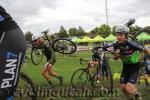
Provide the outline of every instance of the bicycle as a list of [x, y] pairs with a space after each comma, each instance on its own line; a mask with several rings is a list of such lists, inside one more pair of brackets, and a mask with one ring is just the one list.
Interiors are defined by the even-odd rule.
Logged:
[[18, 86], [14, 94], [14, 100], [15, 98], [21, 100], [27, 100], [25, 99], [32, 100], [37, 100], [35, 86], [31, 79], [24, 73], [22, 71], [19, 75], [19, 81]]
[[[50, 41], [47, 34], [48, 32], [48, 30], [45, 31], [40, 33], [43, 34], [43, 32], [45, 37], [44, 40], [48, 41], [49, 46], [51, 46], [54, 50], [56, 52], [63, 54], [71, 54], [75, 52], [77, 48], [75, 43], [68, 39], [63, 38], [57, 39], [52, 42]], [[33, 43], [35, 42], [32, 42], [31, 55], [31, 60], [34, 65], [36, 65], [40, 64], [43, 58], [43, 53], [41, 49], [37, 48], [35, 44]]]
[[[71, 80], [71, 84], [73, 87], [80, 86], [78, 87], [83, 86], [85, 86], [88, 81], [92, 84], [91, 85], [97, 88], [99, 87], [100, 88], [105, 88], [109, 89], [112, 94], [113, 90], [113, 77], [111, 69], [108, 62], [108, 58], [106, 58], [107, 65], [107, 69], [108, 75], [106, 75], [102, 76], [100, 72], [101, 72], [101, 67], [100, 63], [103, 59], [104, 54], [104, 50], [100, 50], [101, 48], [102, 47], [97, 47], [97, 50], [98, 48], [101, 52], [101, 59], [98, 60], [98, 62], [89, 62], [89, 61], [84, 59], [80, 59], [80, 63], [82, 66], [84, 61], [85, 62], [87, 63], [85, 68], [80, 68], [75, 71], [72, 75]], [[109, 80], [108, 78], [109, 76]], [[98, 82], [99, 81], [101, 82]]]
[[[25, 99], [32, 100], [36, 100], [37, 99], [35, 86], [33, 82], [28, 76], [29, 75], [27, 75], [23, 72], [21, 71], [19, 74], [19, 82], [16, 90], [14, 94], [14, 100], [15, 98], [21, 100], [27, 100]], [[27, 56], [26, 55], [24, 59], [29, 60], [31, 59]], [[23, 64], [27, 63], [23, 61]]]

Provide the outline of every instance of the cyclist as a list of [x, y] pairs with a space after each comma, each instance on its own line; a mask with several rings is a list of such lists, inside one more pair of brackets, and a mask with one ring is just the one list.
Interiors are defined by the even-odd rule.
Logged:
[[102, 73], [103, 79], [105, 75], [107, 79], [110, 79], [109, 73], [107, 69], [108, 69], [108, 64], [107, 59], [105, 54], [103, 57], [103, 59], [101, 59], [101, 61]]
[[42, 73], [41, 71], [42, 76], [46, 79], [50, 86], [52, 86], [52, 83], [50, 78], [49, 75], [55, 77], [59, 79], [61, 86], [63, 83], [63, 77], [58, 74], [53, 70], [53, 66], [56, 61], [55, 53], [52, 47], [51, 46], [44, 43], [43, 39], [42, 39], [40, 34], [33, 34], [32, 39], [37, 48], [42, 49], [42, 51], [46, 57], [47, 58], [47, 62], [42, 70]]
[[92, 58], [93, 62], [98, 62], [99, 66], [99, 72], [100, 70], [99, 75], [99, 80], [97, 81], [98, 83], [101, 78], [101, 75], [104, 77], [105, 74], [108, 80], [109, 78], [107, 67], [108, 67], [107, 60], [105, 54], [103, 55], [103, 59], [101, 55], [100, 57], [101, 54], [98, 49], [94, 48], [93, 48], [92, 52], [93, 52]]
[[15, 91], [18, 84], [19, 75], [18, 75], [20, 70], [21, 64], [23, 60], [26, 50], [26, 41], [24, 35], [22, 31], [17, 24], [12, 18], [5, 10], [1, 5], [0, 7], [0, 68], [1, 66], [0, 73], [0, 99], [3, 100], [13, 100], [13, 96], [14, 92]]
[[135, 83], [136, 83], [138, 74], [139, 74], [140, 66], [138, 66], [139, 62], [138, 63], [139, 59], [139, 56], [138, 58], [139, 51], [143, 51], [149, 55], [150, 55], [150, 50], [139, 44], [138, 43], [128, 39], [129, 28], [125, 25], [120, 25], [118, 26], [117, 26], [115, 30], [117, 41], [117, 42], [113, 44], [114, 51], [115, 53], [114, 58], [116, 59], [121, 58], [121, 59], [123, 62], [123, 68], [121, 74], [120, 82], [121, 84], [121, 88], [123, 92], [128, 99], [130, 99], [130, 95], [135, 95], [135, 98], [138, 100], [142, 100], [141, 94], [137, 91]]
[[98, 49], [94, 48], [92, 50], [93, 55], [92, 53], [92, 61], [94, 62], [95, 61], [99, 61], [100, 57], [100, 53]]
[[144, 75], [144, 79], [146, 83], [147, 86], [149, 86], [148, 79], [148, 75], [150, 75], [150, 58], [146, 53], [144, 56], [144, 62], [146, 66], [145, 68]]

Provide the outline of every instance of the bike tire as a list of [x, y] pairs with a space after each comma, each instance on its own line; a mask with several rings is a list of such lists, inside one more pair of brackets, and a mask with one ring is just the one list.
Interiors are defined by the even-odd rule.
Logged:
[[72, 75], [71, 80], [71, 84], [73, 87], [77, 87], [78, 85], [78, 87], [83, 86], [87, 83], [88, 77], [88, 73], [86, 69], [84, 68], [80, 68], [76, 70]]
[[52, 46], [54, 50], [55, 51], [62, 54], [71, 54], [75, 52], [77, 48], [75, 43], [72, 41], [68, 39], [57, 39], [52, 42]]
[[[99, 75], [97, 72], [92, 78], [91, 81], [91, 85], [96, 88], [104, 88], [108, 90], [109, 90], [109, 91], [112, 95], [113, 91], [113, 77], [111, 68], [109, 64], [110, 63], [107, 63], [108, 68], [107, 69], [109, 76], [109, 81], [106, 76], [105, 74], [104, 76], [100, 75], [102, 76], [100, 80], [98, 81], [100, 82], [97, 82]], [[106, 61], [108, 62], [108, 60]]]
[[[26, 100], [27, 99], [27, 100], [37, 100], [37, 97], [36, 97], [36, 90], [35, 90], [35, 86], [34, 83], [32, 81], [26, 74], [22, 72], [20, 73], [20, 76], [19, 76], [19, 83], [18, 83], [18, 87], [17, 88], [22, 89], [23, 88], [24, 90], [29, 89], [29, 91], [28, 91], [29, 93], [28, 94], [22, 94], [22, 96], [19, 96], [19, 100]], [[22, 82], [25, 82], [25, 86], [22, 87], [22, 84], [24, 85]], [[25, 97], [24, 95], [26, 95]], [[18, 96], [16, 98], [18, 98]], [[19, 84], [21, 84], [19, 85]], [[17, 91], [16, 91], [17, 92]], [[28, 97], [27, 97], [28, 96]]]
[[43, 54], [44, 55], [42, 51], [41, 50], [41, 49], [32, 48], [31, 51], [31, 60], [34, 65], [39, 65], [41, 62], [43, 58]]

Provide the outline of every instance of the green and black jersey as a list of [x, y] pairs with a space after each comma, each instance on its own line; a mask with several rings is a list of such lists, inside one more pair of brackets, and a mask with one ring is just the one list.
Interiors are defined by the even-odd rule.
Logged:
[[128, 40], [124, 43], [117, 43], [119, 42], [114, 43], [114, 50], [119, 49], [121, 54], [121, 57], [120, 57], [123, 62], [124, 63], [129, 64], [133, 64], [138, 62], [139, 60], [139, 51], [143, 51], [144, 48], [145, 47], [140, 44], [136, 42], [129, 40]]

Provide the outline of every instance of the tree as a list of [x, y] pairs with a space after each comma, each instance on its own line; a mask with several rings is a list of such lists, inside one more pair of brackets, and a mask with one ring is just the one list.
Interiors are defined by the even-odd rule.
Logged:
[[137, 26], [130, 26], [129, 29], [130, 29], [130, 33], [134, 33], [140, 31], [140, 27], [136, 25]]
[[29, 31], [25, 33], [25, 35], [26, 41], [31, 42], [32, 40], [32, 33]]
[[93, 29], [89, 32], [92, 33], [97, 33], [99, 28], [100, 27], [97, 27]]
[[114, 35], [116, 35], [115, 32], [115, 30], [117, 26], [113, 26], [112, 29], [111, 33]]
[[64, 38], [68, 37], [68, 36], [67, 32], [63, 26], [60, 26], [60, 31], [59, 29], [58, 35], [60, 38]]
[[104, 24], [102, 25], [98, 28], [97, 34], [102, 36], [103, 37], [107, 37], [111, 32], [111, 28], [107, 25]]
[[150, 36], [150, 26], [145, 26], [147, 27], [144, 27], [145, 32], [149, 33]]
[[86, 33], [82, 27], [80, 25], [77, 31], [76, 36], [81, 36], [86, 35]]
[[77, 31], [79, 31], [75, 28], [71, 28], [68, 30], [69, 36], [76, 36], [77, 35]]

